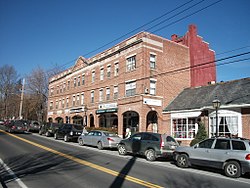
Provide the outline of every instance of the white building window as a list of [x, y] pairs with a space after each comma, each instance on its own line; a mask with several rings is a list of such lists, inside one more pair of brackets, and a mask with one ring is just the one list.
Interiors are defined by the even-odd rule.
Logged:
[[62, 102], [62, 108], [66, 107], [64, 106], [65, 104], [65, 99], [63, 97]]
[[85, 83], [85, 74], [82, 74], [82, 85], [86, 84]]
[[111, 65], [108, 65], [107, 68], [107, 78], [110, 78], [111, 76]]
[[118, 86], [114, 86], [114, 95], [113, 96], [115, 100], [118, 99]]
[[114, 74], [114, 76], [118, 76], [119, 72], [119, 63], [117, 63], [119, 62], [115, 63]]
[[188, 117], [190, 118], [173, 118], [172, 121], [172, 135], [174, 138], [183, 139], [192, 139], [194, 138], [196, 133], [197, 133], [198, 128], [198, 124], [196, 122], [196, 118]]
[[53, 102], [50, 102], [50, 110], [53, 110]]
[[[241, 115], [240, 113], [226, 110], [219, 110], [218, 113], [218, 135], [221, 136], [242, 136], [242, 128]], [[210, 136], [215, 136], [216, 132], [216, 113], [214, 112], [210, 114], [209, 118], [209, 122], [210, 128], [209, 126]]]
[[126, 82], [125, 89], [126, 95], [125, 93], [126, 97], [133, 96], [136, 94], [136, 81], [129, 81], [131, 82]]
[[100, 71], [100, 80], [104, 80], [104, 68], [101, 68]]
[[72, 102], [72, 106], [75, 106], [75, 101], [76, 103], [75, 98], [75, 96], [73, 94], [72, 100], [73, 98]]
[[156, 80], [151, 80], [150, 78], [150, 94], [152, 95], [156, 95]]
[[156, 67], [156, 55], [152, 54], [150, 54], [150, 69], [155, 69]]
[[136, 56], [132, 56], [132, 57], [127, 58], [126, 65], [126, 71], [129, 72], [127, 71], [132, 71], [132, 70], [136, 69]]
[[91, 103], [94, 103], [94, 91], [91, 91]]
[[80, 76], [78, 76], [78, 86], [80, 86], [81, 80], [80, 81]]
[[99, 92], [99, 101], [102, 102], [103, 100], [103, 89], [100, 89]]
[[84, 105], [84, 93], [81, 93], [81, 105]]
[[76, 76], [74, 79], [74, 87], [76, 87]]
[[77, 94], [76, 101], [76, 105], [79, 106], [80, 104], [80, 96], [81, 95]]
[[96, 81], [95, 80], [95, 71], [92, 71], [92, 82]]
[[110, 100], [110, 88], [106, 88], [106, 100]]

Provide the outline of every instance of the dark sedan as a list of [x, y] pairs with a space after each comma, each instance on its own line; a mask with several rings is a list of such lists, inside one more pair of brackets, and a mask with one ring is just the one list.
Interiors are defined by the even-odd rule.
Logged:
[[8, 124], [7, 123], [5, 127], [6, 131], [10, 132], [11, 133], [24, 133], [27, 129], [27, 121], [23, 120], [14, 120], [10, 121]]

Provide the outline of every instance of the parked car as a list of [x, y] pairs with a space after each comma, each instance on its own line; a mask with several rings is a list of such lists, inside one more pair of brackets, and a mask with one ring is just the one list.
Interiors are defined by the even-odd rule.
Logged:
[[97, 149], [110, 148], [117, 148], [117, 144], [123, 139], [116, 134], [111, 132], [99, 130], [93, 130], [95, 131], [90, 131], [90, 132], [86, 134], [82, 134], [78, 139], [79, 146], [80, 145], [86, 145], [95, 146], [99, 148]]
[[80, 135], [81, 135], [83, 131], [83, 127], [82, 125], [74, 124], [62, 124], [62, 126], [57, 129], [54, 134], [54, 138], [56, 139], [60, 139], [63, 138], [65, 142], [67, 142], [71, 140], [77, 140]]
[[121, 155], [127, 155], [125, 154], [130, 153], [139, 154], [145, 156], [147, 160], [152, 161], [153, 161], [160, 157], [167, 157], [172, 156], [173, 152], [179, 145], [177, 141], [172, 137], [165, 134], [161, 134], [148, 132], [139, 132], [141, 133], [136, 133], [129, 138], [127, 139], [121, 140], [119, 144], [118, 145], [118, 153]]
[[225, 138], [220, 137], [216, 138], [210, 138], [205, 140], [198, 143], [192, 147], [178, 147], [174, 153], [174, 158], [176, 161], [177, 166], [184, 168], [194, 165], [210, 167], [224, 170], [225, 175], [230, 177], [237, 178], [243, 174], [250, 171], [250, 140], [241, 138]]
[[5, 125], [5, 130], [11, 133], [24, 133], [27, 129], [27, 121], [23, 120], [13, 120], [11, 121]]
[[27, 131], [30, 132], [39, 132], [40, 128], [40, 122], [38, 121], [30, 121], [27, 126]]
[[39, 132], [40, 135], [44, 135], [48, 137], [50, 136], [54, 136], [54, 134], [56, 131], [56, 130], [60, 128], [63, 124], [48, 122], [49, 123], [45, 123], [41, 125]]

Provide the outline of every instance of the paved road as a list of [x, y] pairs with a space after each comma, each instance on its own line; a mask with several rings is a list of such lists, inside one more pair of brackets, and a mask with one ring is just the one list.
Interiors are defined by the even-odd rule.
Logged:
[[119, 156], [115, 150], [100, 150], [92, 147], [80, 146], [76, 143], [66, 143], [61, 140], [56, 140], [35, 134], [10, 134], [0, 131], [0, 174], [3, 187], [12, 187], [33, 188], [48, 187], [55, 188], [82, 187], [91, 188], [100, 187], [104, 188], [109, 187], [113, 188], [120, 187], [164, 187], [168, 188], [183, 187], [194, 188], [203, 187], [222, 188], [226, 187], [231, 188], [250, 187], [250, 181], [249, 176], [237, 179], [228, 178], [219, 172], [211, 172], [205, 169], [201, 170], [192, 168], [184, 169], [177, 168], [171, 161], [165, 161], [147, 162], [144, 158], [129, 156]]

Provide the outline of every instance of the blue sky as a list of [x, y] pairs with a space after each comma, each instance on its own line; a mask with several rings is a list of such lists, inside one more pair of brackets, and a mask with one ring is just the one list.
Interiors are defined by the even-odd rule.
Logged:
[[[100, 0], [93, 0], [89, 1], [85, 0], [0, 0], [0, 66], [6, 64], [13, 65], [16, 69], [19, 75], [24, 76], [29, 74], [34, 69], [38, 67], [49, 70], [57, 65], [64, 69], [68, 68], [74, 64], [74, 60], [80, 56], [90, 57], [112, 46], [142, 30], [148, 31], [166, 38], [170, 39], [172, 34], [184, 35], [187, 31], [189, 24], [197, 24], [198, 32], [216, 53], [216, 59], [225, 58], [231, 56], [249, 52], [250, 50], [250, 13], [249, 9], [250, 5], [250, 0], [223, 0], [206, 9], [205, 7], [219, 0], [205, 0], [195, 6], [194, 5], [202, 0], [194, 0], [181, 9], [177, 10], [155, 22], [136, 31], [109, 45], [90, 54], [89, 53], [135, 29], [191, 0], [180, 0], [176, 1], [170, 0], [130, 0], [122, 1], [108, 0], [104, 1]], [[217, 81], [225, 81], [243, 78], [250, 77], [250, 53], [239, 57], [217, 62]], [[149, 30], [149, 28], [172, 16], [173, 18]], [[204, 8], [205, 9], [180, 21], [176, 21]], [[192, 8], [175, 17], [174, 15], [191, 6]]]

